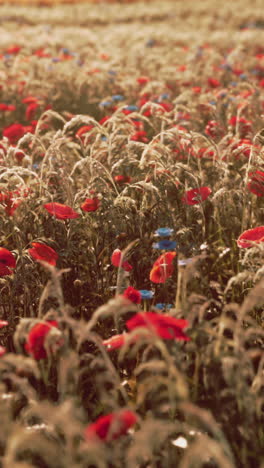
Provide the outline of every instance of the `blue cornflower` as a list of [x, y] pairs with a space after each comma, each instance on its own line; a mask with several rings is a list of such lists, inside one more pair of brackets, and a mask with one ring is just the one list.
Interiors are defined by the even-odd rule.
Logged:
[[154, 292], [150, 290], [139, 290], [139, 291], [141, 295], [141, 299], [144, 300], [149, 300], [153, 298], [154, 294]]
[[156, 305], [155, 303], [155, 307], [159, 309], [159, 310], [170, 309], [172, 308], [172, 304], [161, 303], [157, 303]]
[[153, 248], [155, 249], [166, 250], [171, 250], [176, 248], [176, 243], [177, 242], [165, 239], [153, 244]]
[[102, 136], [101, 137], [102, 142], [103, 141], [107, 141], [107, 137], [104, 135]]
[[164, 228], [160, 228], [155, 231], [155, 235], [157, 236], [164, 237], [170, 236], [173, 232], [174, 230], [172, 228], [168, 228], [166, 227]]
[[112, 98], [113, 101], [120, 101], [124, 100], [124, 96], [122, 95], [113, 95]]
[[145, 44], [146, 47], [153, 47], [156, 43], [156, 41], [155, 40], [150, 38]]
[[240, 79], [242, 80], [246, 80], [247, 79], [247, 75], [243, 73], [239, 75]]
[[108, 69], [108, 74], [115, 76], [117, 73], [116, 71], [110, 69], [109, 71]]
[[133, 111], [137, 111], [139, 109], [138, 106], [134, 105], [130, 105], [126, 106], [125, 110]]
[[53, 57], [52, 60], [52, 62], [57, 63], [61, 61], [62, 60], [58, 57]]
[[237, 82], [233, 81], [229, 83], [231, 84], [230, 85], [234, 87], [238, 86], [237, 85]]
[[216, 105], [217, 104], [215, 100], [214, 102], [213, 100], [209, 102], [211, 105]]
[[160, 95], [160, 99], [162, 100], [167, 99], [169, 98], [169, 94], [168, 93], [164, 93]]
[[100, 106], [105, 107], [109, 107], [113, 104], [112, 103], [111, 101], [102, 101], [101, 103], [100, 101]]

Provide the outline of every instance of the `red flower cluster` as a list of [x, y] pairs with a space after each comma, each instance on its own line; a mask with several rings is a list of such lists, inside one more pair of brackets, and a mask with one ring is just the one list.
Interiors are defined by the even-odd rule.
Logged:
[[242, 233], [237, 240], [237, 243], [238, 247], [243, 248], [249, 248], [254, 246], [254, 243], [258, 244], [264, 242], [264, 226], [260, 226], [252, 229], [247, 230]]
[[16, 267], [16, 260], [14, 256], [8, 249], [1, 247], [0, 248], [0, 277], [5, 276], [7, 276], [12, 274], [12, 269]]
[[172, 262], [175, 256], [176, 256], [176, 252], [167, 252], [163, 254], [154, 262], [154, 263], [150, 273], [150, 281], [154, 282], [155, 283], [165, 283], [166, 280], [172, 275], [174, 268]]
[[124, 270], [128, 272], [132, 270], [133, 267], [127, 261], [123, 261], [123, 262], [120, 266], [121, 261], [121, 257], [122, 253], [120, 249], [115, 249], [111, 257], [111, 262], [113, 266], [117, 267], [121, 266]]
[[33, 259], [37, 260], [41, 260], [46, 262], [50, 264], [51, 265], [56, 266], [56, 263], [58, 259], [58, 255], [56, 251], [50, 247], [44, 244], [37, 242], [32, 242], [32, 248], [28, 249], [28, 252]]
[[183, 197], [182, 196], [182, 200], [185, 204], [192, 205], [196, 205], [202, 203], [202, 201], [206, 200], [211, 193], [211, 189], [210, 188], [205, 186], [206, 187], [202, 187], [193, 189], [186, 191]]
[[46, 322], [42, 322], [37, 324], [32, 327], [28, 335], [27, 340], [25, 344], [25, 350], [36, 360], [46, 359], [50, 354], [54, 354], [57, 350], [62, 344], [62, 340], [59, 335], [54, 347], [47, 349], [45, 343], [47, 336], [54, 327], [58, 329], [58, 325], [57, 321], [48, 321]]
[[104, 416], [99, 417], [96, 421], [88, 426], [85, 431], [85, 439], [88, 441], [92, 439], [96, 438], [109, 442], [117, 439], [121, 436], [127, 434], [128, 430], [138, 422], [138, 416], [133, 411], [124, 409]]

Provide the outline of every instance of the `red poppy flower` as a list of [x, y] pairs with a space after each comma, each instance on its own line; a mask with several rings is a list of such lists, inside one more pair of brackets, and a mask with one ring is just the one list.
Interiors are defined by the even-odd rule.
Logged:
[[141, 301], [141, 295], [140, 291], [133, 288], [134, 287], [129, 286], [123, 293], [123, 296], [128, 299], [132, 302], [136, 304], [139, 304]]
[[112, 351], [113, 350], [118, 349], [124, 345], [125, 341], [125, 335], [128, 335], [123, 333], [124, 334], [121, 334], [115, 335], [103, 341], [103, 345], [107, 348], [108, 351]]
[[6, 248], [0, 247], [0, 277], [3, 276], [7, 276], [12, 274], [12, 269], [16, 267], [16, 260], [13, 254], [8, 250]]
[[109, 442], [110, 441], [118, 439], [121, 436], [126, 434], [131, 427], [135, 425], [138, 420], [138, 416], [131, 410], [124, 409], [104, 416], [99, 417], [96, 421], [88, 426], [85, 431], [85, 437], [87, 441], [95, 438], [95, 437]]
[[143, 85], [147, 84], [150, 80], [150, 78], [145, 76], [140, 76], [142, 77], [137, 78], [137, 82], [141, 85]]
[[100, 204], [100, 202], [98, 198], [96, 197], [92, 198], [87, 198], [81, 206], [81, 209], [86, 212], [91, 212], [95, 211], [99, 208]]
[[18, 54], [21, 49], [21, 46], [17, 45], [11, 45], [13, 46], [8, 46], [10, 47], [6, 49], [5, 53], [8, 54], [12, 55], [12, 54], [16, 55], [14, 54]]
[[132, 179], [131, 178], [130, 176], [121, 175], [117, 175], [114, 177], [114, 181], [118, 184], [121, 185], [126, 183], [130, 183]]
[[149, 141], [147, 137], [147, 133], [145, 131], [141, 130], [136, 132], [132, 135], [131, 134], [130, 140], [135, 141], [146, 143]]
[[15, 150], [14, 157], [17, 161], [17, 162], [21, 162], [24, 159], [25, 155], [24, 151], [20, 150], [17, 150], [16, 152]]
[[163, 254], [154, 262], [152, 269], [150, 273], [150, 281], [151, 281], [155, 283], [163, 283], [172, 275], [174, 268], [172, 262], [175, 256], [176, 256], [176, 252], [167, 252]]
[[[118, 267], [120, 266], [121, 258], [122, 253], [120, 249], [115, 249], [111, 257], [111, 262], [113, 266]], [[122, 265], [121, 266], [124, 270], [128, 272], [132, 270], [133, 267], [127, 261], [123, 261]]]
[[46, 262], [50, 264], [51, 265], [56, 266], [56, 263], [58, 259], [58, 255], [56, 251], [47, 245], [37, 242], [32, 242], [32, 248], [28, 249], [28, 252], [33, 259], [37, 260], [41, 260]]
[[216, 78], [209, 77], [208, 80], [208, 85], [212, 88], [216, 88], [220, 86], [220, 84], [219, 80], [215, 79]]
[[8, 138], [8, 139], [10, 143], [15, 145], [20, 138], [25, 134], [25, 129], [23, 125], [18, 123], [15, 123], [3, 129], [3, 136]]
[[0, 191], [0, 203], [4, 205], [6, 214], [9, 216], [13, 216], [13, 215], [15, 211], [22, 202], [22, 201], [23, 200], [14, 198], [14, 192], [10, 192], [2, 193]]
[[78, 129], [78, 130], [75, 134], [75, 136], [81, 138], [81, 137], [85, 138], [83, 136], [94, 128], [94, 126], [92, 125], [85, 125]]
[[201, 188], [197, 188], [186, 191], [183, 197], [182, 196], [182, 201], [186, 204], [190, 205], [194, 205], [202, 203], [202, 201], [206, 200], [211, 193], [211, 189], [208, 187], [199, 187]]
[[243, 248], [249, 248], [255, 245], [254, 244], [254, 243], [258, 244], [262, 242], [264, 242], [264, 226], [260, 226], [252, 229], [247, 230], [242, 233], [237, 240], [237, 243], [238, 247]]
[[79, 217], [80, 215], [76, 212], [69, 206], [59, 203], [55, 202], [51, 202], [44, 205], [44, 207], [50, 214], [55, 216], [58, 219], [64, 220], [67, 219], [73, 219]]
[[213, 138], [217, 138], [223, 136], [223, 130], [220, 125], [219, 122], [212, 120], [210, 120], [207, 124], [205, 128], [205, 134]]
[[247, 185], [248, 190], [259, 197], [264, 196], [264, 172], [256, 170], [255, 172], [249, 173], [250, 180], [248, 184]]
[[242, 117], [238, 119], [237, 118], [236, 116], [232, 116], [229, 120], [228, 122], [230, 126], [236, 127], [238, 124], [238, 127], [241, 138], [246, 138], [251, 131], [252, 129], [252, 122], [243, 117]]
[[30, 95], [22, 99], [22, 103], [27, 104], [37, 103], [38, 102], [38, 98]]
[[164, 339], [171, 340], [180, 340], [189, 341], [190, 339], [183, 331], [189, 324], [187, 320], [181, 319], [177, 319], [167, 315], [150, 312], [144, 312], [133, 315], [133, 317], [126, 322], [126, 325], [129, 330], [133, 330], [140, 327], [145, 327], [156, 334], [158, 336]]
[[0, 111], [3, 111], [4, 112], [9, 110], [9, 105], [5, 103], [0, 103]]
[[0, 328], [4, 328], [3, 327], [8, 325], [9, 324], [8, 321], [2, 320], [0, 320]]
[[25, 345], [25, 349], [34, 359], [39, 360], [47, 358], [48, 354], [55, 354], [57, 348], [61, 346], [62, 344], [61, 336], [58, 333], [58, 338], [57, 342], [53, 346], [48, 349], [45, 343], [47, 336], [53, 328], [58, 328], [58, 324], [57, 321], [48, 321], [46, 322], [38, 323], [31, 328], [26, 341]]
[[25, 119], [29, 121], [32, 120], [38, 107], [39, 107], [39, 104], [35, 102], [31, 102], [27, 107], [25, 114]]

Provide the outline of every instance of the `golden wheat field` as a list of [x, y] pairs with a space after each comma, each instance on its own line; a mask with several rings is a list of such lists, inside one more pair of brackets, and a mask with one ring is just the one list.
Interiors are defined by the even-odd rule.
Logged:
[[16, 0], [0, 4], [0, 429], [0, 468], [264, 468], [264, 13], [262, 0], [221, 2], [215, 0], [107, 1]]

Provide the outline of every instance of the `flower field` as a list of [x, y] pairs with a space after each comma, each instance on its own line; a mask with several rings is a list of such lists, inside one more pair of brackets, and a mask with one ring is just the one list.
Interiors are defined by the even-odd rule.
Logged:
[[41, 6], [0, 5], [0, 339], [0, 467], [7, 468], [264, 468], [264, 81], [264, 15], [261, 1], [242, 0], [238, 9], [230, 2], [203, 1], [132, 2]]

